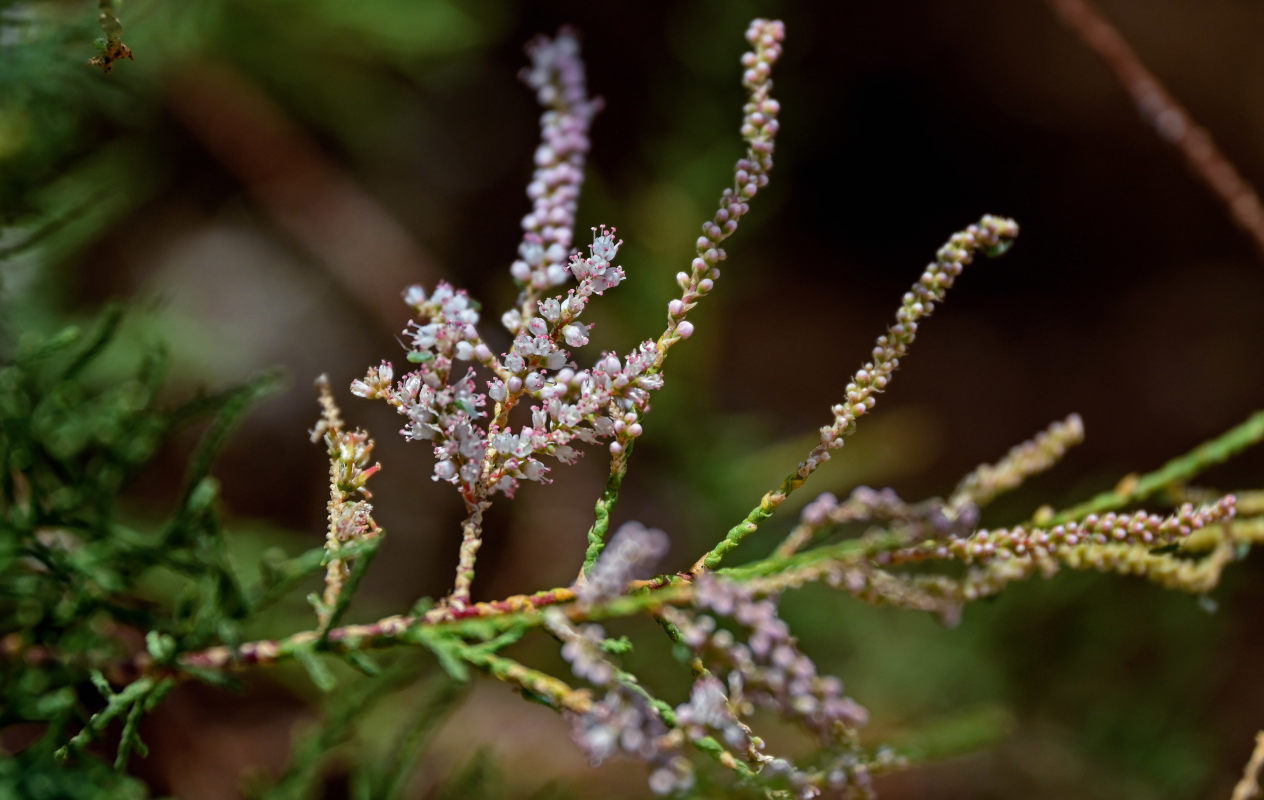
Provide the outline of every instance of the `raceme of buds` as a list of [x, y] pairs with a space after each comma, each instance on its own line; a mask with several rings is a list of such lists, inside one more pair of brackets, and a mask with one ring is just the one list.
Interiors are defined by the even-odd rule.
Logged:
[[[713, 569], [766, 519], [824, 463], [855, 429], [857, 420], [876, 405], [876, 396], [886, 388], [915, 338], [919, 321], [933, 312], [936, 303], [943, 300], [947, 290], [979, 251], [998, 256], [1008, 248], [1019, 231], [1013, 220], [987, 215], [978, 222], [955, 234], [937, 252], [936, 261], [927, 266], [917, 283], [904, 295], [894, 323], [877, 341], [870, 361], [857, 371], [845, 389], [845, 402], [832, 406], [833, 422], [821, 428], [819, 442], [775, 490], [768, 492], [740, 523], [731, 528], [723, 540], [696, 561], [690, 571], [695, 574], [704, 569]], [[800, 543], [797, 538], [789, 544], [797, 547]]]
[[668, 303], [668, 326], [658, 341], [658, 367], [669, 348], [679, 341], [692, 335], [695, 326], [684, 318], [701, 298], [709, 293], [720, 276], [718, 264], [727, 257], [720, 245], [737, 230], [740, 219], [750, 211], [749, 203], [768, 182], [772, 167], [775, 138], [779, 128], [779, 102], [771, 96], [771, 69], [780, 57], [785, 33], [783, 22], [756, 18], [748, 28], [745, 35], [753, 49], [743, 54], [741, 62], [744, 69], [742, 82], [748, 93], [743, 109], [741, 134], [747, 145], [747, 152], [735, 165], [733, 186], [724, 189], [712, 219], [704, 223], [696, 245], [697, 254], [687, 272], [682, 271], [675, 276], [683, 294]]
[[527, 297], [534, 297], [547, 288], [565, 283], [568, 277], [566, 265], [571, 252], [576, 213], [584, 174], [584, 164], [589, 147], [589, 132], [593, 119], [601, 107], [601, 100], [588, 98], [584, 68], [576, 33], [564, 27], [555, 38], [538, 37], [526, 47], [532, 64], [521, 72], [522, 80], [536, 92], [537, 100], [544, 110], [540, 119], [541, 140], [534, 154], [535, 170], [526, 192], [532, 203], [531, 211], [522, 219], [523, 239], [510, 272]]
[[1214, 504], [1198, 507], [1185, 503], [1174, 514], [1164, 517], [1143, 511], [1127, 514], [1107, 513], [1103, 515], [1091, 514], [1080, 521], [1067, 522], [1047, 529], [1018, 527], [1010, 529], [981, 530], [969, 536], [929, 542], [879, 555], [878, 562], [895, 564], [932, 559], [952, 559], [971, 563], [1029, 555], [1043, 556], [1080, 545], [1137, 544], [1155, 547], [1172, 543], [1209, 524], [1232, 519], [1235, 511], [1235, 497], [1227, 494]]
[[915, 338], [919, 322], [933, 312], [936, 304], [943, 301], [947, 291], [979, 251], [994, 253], [1003, 252], [1018, 234], [1018, 225], [1012, 220], [985, 214], [980, 221], [955, 234], [937, 252], [935, 261], [929, 264], [919, 279], [905, 295], [896, 314], [896, 321], [876, 342], [870, 361], [857, 371], [845, 389], [845, 401], [831, 408], [835, 418], [832, 424], [821, 429], [821, 441], [826, 448], [833, 449], [842, 445], [842, 440], [854, 430], [857, 419], [873, 408], [876, 402], [876, 395], [885, 389]]
[[952, 506], [971, 504], [977, 507], [984, 506], [998, 495], [1017, 487], [1028, 477], [1048, 469], [1055, 464], [1070, 447], [1084, 440], [1084, 426], [1080, 417], [1074, 413], [1063, 420], [1055, 422], [1033, 438], [1013, 447], [999, 463], [981, 465], [964, 478], [955, 489], [949, 501]]

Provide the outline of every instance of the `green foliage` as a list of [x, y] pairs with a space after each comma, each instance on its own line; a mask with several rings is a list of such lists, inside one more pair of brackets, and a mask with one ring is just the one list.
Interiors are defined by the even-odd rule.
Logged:
[[[328, 696], [321, 720], [297, 738], [288, 768], [273, 784], [254, 793], [256, 800], [297, 800], [312, 796], [323, 769], [334, 752], [352, 739], [355, 726], [375, 704], [387, 698], [398, 699], [408, 684], [415, 682], [418, 666], [413, 659], [402, 659], [373, 679], [362, 679], [337, 694]], [[438, 676], [424, 687], [421, 701], [412, 719], [390, 737], [394, 744], [380, 763], [363, 764], [354, 772], [352, 783], [356, 800], [397, 800], [417, 766], [420, 754], [432, 735], [464, 696], [463, 684]]]
[[48, 759], [39, 750], [29, 750], [16, 756], [0, 759], [0, 800], [64, 800], [69, 797], [78, 800], [142, 800], [148, 796], [148, 791], [141, 781], [116, 771], [100, 761], [88, 759], [69, 764], [58, 763]]
[[[25, 758], [57, 751], [62, 758], [76, 755], [115, 723], [121, 726], [116, 762], [121, 768], [130, 752], [145, 750], [136, 732], [139, 719], [173, 685], [170, 679], [147, 677], [132, 681], [128, 666], [146, 658], [158, 664], [171, 662], [180, 651], [236, 639], [239, 622], [268, 595], [265, 590], [248, 597], [228, 562], [215, 506], [217, 483], [207, 475], [214, 455], [234, 421], [277, 380], [268, 375], [233, 390], [163, 409], [158, 398], [165, 369], [164, 353], [154, 349], [128, 378], [100, 386], [90, 375], [119, 328], [121, 310], [106, 312], [86, 333], [72, 326], [48, 337], [31, 334], [4, 343], [0, 374], [0, 629], [6, 632], [0, 664], [0, 727], [26, 722], [40, 727], [43, 735]], [[175, 430], [207, 420], [211, 422], [185, 477], [186, 487], [166, 521], [146, 531], [129, 525], [120, 511], [120, 497]], [[155, 572], [179, 574], [185, 589], [169, 604], [145, 595], [140, 583]], [[148, 648], [142, 655], [135, 643], [143, 638]]]

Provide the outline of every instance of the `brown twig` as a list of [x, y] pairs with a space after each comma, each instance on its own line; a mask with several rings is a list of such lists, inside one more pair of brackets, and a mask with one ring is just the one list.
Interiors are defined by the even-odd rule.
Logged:
[[1261, 797], [1262, 792], [1259, 782], [1260, 771], [1264, 766], [1264, 730], [1256, 734], [1256, 746], [1246, 766], [1242, 777], [1235, 787], [1230, 800], [1250, 800]]
[[[394, 615], [366, 624], [345, 625], [328, 630], [322, 646], [334, 654], [404, 643], [419, 644], [432, 632], [452, 633], [465, 621], [498, 619], [502, 625], [554, 606], [565, 606], [570, 619], [577, 621], [624, 615], [639, 610], [688, 603], [692, 597], [694, 575], [683, 573], [630, 582], [626, 593], [604, 604], [575, 604], [576, 592], [572, 587], [558, 587], [528, 595], [514, 595], [497, 601], [471, 603], [465, 606], [441, 605], [417, 615]], [[885, 535], [854, 539], [798, 554], [789, 560], [777, 558], [722, 572], [724, 577], [740, 581], [759, 592], [774, 593], [856, 569], [869, 572], [866, 559], [891, 551], [904, 541], [898, 536]], [[292, 655], [294, 651], [322, 641], [318, 631], [304, 631], [282, 639], [248, 642], [234, 647], [221, 645], [181, 655], [179, 667], [196, 671], [219, 671], [271, 665]], [[1237, 520], [1231, 525], [1208, 525], [1182, 541], [1181, 553], [1213, 553], [1230, 535], [1234, 541], [1264, 544], [1264, 516]], [[868, 577], [865, 582], [848, 589], [857, 595], [891, 601], [896, 594], [907, 593], [913, 607], [928, 607], [933, 603], [917, 594], [918, 586], [875, 585]], [[128, 673], [168, 673], [167, 668], [154, 666], [144, 653], [129, 666]]]
[[167, 102], [173, 113], [243, 185], [264, 212], [320, 265], [345, 293], [377, 320], [394, 320], [400, 317], [398, 294], [380, 292], [377, 287], [436, 282], [443, 272], [391, 212], [328, 156], [246, 75], [223, 62], [203, 58], [172, 71]]
[[134, 60], [133, 52], [122, 40], [122, 25], [116, 13], [115, 0], [99, 0], [99, 14], [98, 19], [104, 34], [103, 40], [98, 40], [101, 47], [101, 53], [88, 61], [89, 65], [100, 67], [105, 74], [111, 73], [115, 60], [125, 59]]
[[1125, 39], [1089, 0], [1046, 0], [1050, 7], [1073, 32], [1105, 63], [1132, 98], [1141, 115], [1154, 127], [1161, 137], [1178, 149], [1194, 172], [1221, 201], [1236, 224], [1251, 237], [1259, 251], [1264, 255], [1264, 208], [1256, 191], [1219, 149], [1207, 130], [1199, 125], [1148, 69]]

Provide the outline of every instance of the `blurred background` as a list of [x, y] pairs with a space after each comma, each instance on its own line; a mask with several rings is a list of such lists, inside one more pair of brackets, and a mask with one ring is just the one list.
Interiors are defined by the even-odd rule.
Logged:
[[[94, 1], [0, 2], [0, 323], [10, 332], [88, 319], [111, 297], [131, 304], [124, 337], [136, 352], [161, 341], [173, 355], [172, 398], [227, 386], [279, 364], [290, 382], [247, 419], [218, 466], [235, 551], [247, 571], [267, 546], [303, 551], [323, 538], [327, 463], [306, 435], [316, 416], [312, 379], [326, 371], [340, 388], [382, 358], [402, 363], [403, 286], [448, 279], [484, 302], [487, 337], [508, 344], [495, 320], [515, 295], [509, 279], [539, 125], [532, 94], [516, 80], [529, 38], [571, 23], [582, 33], [591, 91], [607, 101], [596, 123], [578, 226], [618, 225], [627, 282], [595, 304], [592, 355], [658, 335], [678, 271], [740, 152], [739, 56], [748, 19], [762, 15], [786, 20], [786, 52], [773, 77], [783, 111], [772, 183], [732, 241], [719, 290], [694, 313], [698, 333], [674, 354], [625, 485], [615, 522], [635, 518], [673, 535], [669, 569], [684, 568], [795, 465], [904, 292], [948, 235], [988, 212], [1015, 216], [1024, 231], [1009, 255], [971, 267], [855, 440], [738, 555], [768, 553], [815, 491], [889, 484], [911, 499], [948, 492], [962, 474], [1073, 410], [1083, 414], [1089, 437], [1061, 466], [990, 509], [987, 524], [1015, 523], [1041, 504], [1064, 505], [1180, 454], [1260, 407], [1264, 260], [1176, 154], [1149, 129], [1108, 71], [1036, 0], [863, 3], [755, 2], [515, 3], [492, 0], [127, 0], [119, 14], [134, 57], [106, 75], [85, 65], [99, 32]], [[1012, 588], [996, 600], [968, 608], [957, 629], [813, 589], [787, 596], [783, 607], [807, 650], [871, 709], [873, 742], [935, 735], [979, 748], [878, 783], [881, 797], [1201, 798], [1226, 797], [1264, 720], [1263, 556], [1234, 566], [1208, 603], [1124, 578], [1071, 574]], [[1264, 180], [1264, 6], [1254, 0], [1114, 1], [1100, 4], [1163, 82], [1211, 132], [1248, 179]], [[185, 685], [146, 723], [153, 754], [133, 767], [161, 795], [222, 798], [285, 767], [291, 737], [319, 713], [306, 679], [284, 672], [251, 677], [246, 695]], [[634, 797], [647, 794], [639, 764], [586, 765], [559, 718], [484, 680], [429, 749], [408, 796], [435, 797], [477, 756], [483, 797]], [[343, 393], [346, 417], [376, 433], [384, 472], [374, 479], [378, 516], [389, 537], [352, 614], [365, 620], [448, 590], [463, 509], [451, 487], [432, 483], [429, 453], [400, 439], [392, 412]], [[474, 593], [484, 599], [569, 582], [577, 568], [607, 459], [597, 452], [491, 510]], [[133, 492], [138, 519], [174, 495], [192, 437], [174, 443]], [[1206, 481], [1223, 489], [1264, 485], [1264, 452], [1219, 467]], [[362, 750], [347, 748], [328, 766], [323, 797], [345, 797], [347, 769]], [[262, 636], [307, 625], [301, 594]], [[652, 672], [666, 650], [649, 645], [630, 662]], [[522, 658], [557, 665], [546, 640]], [[360, 747], [383, 746], [367, 724]]]

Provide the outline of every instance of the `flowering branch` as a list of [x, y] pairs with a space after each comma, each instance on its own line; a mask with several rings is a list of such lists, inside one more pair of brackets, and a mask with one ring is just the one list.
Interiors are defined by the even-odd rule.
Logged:
[[[716, 212], [702, 227], [702, 234], [695, 243], [696, 253], [688, 272], [682, 271], [675, 276], [682, 294], [669, 302], [667, 327], [655, 342], [653, 359], [647, 370], [650, 375], [661, 373], [668, 351], [676, 344], [692, 335], [695, 325], [686, 319], [688, 312], [713, 289], [720, 276], [719, 263], [728, 256], [720, 245], [737, 230], [740, 219], [750, 211], [749, 203], [768, 182], [772, 167], [780, 104], [772, 95], [771, 70], [783, 51], [784, 26], [780, 21], [755, 19], [747, 29], [745, 38], [754, 48], [742, 55], [743, 74], [742, 82], [748, 93], [740, 131], [748, 149], [735, 165], [733, 184], [722, 191]], [[627, 418], [610, 446], [611, 460], [607, 484], [594, 509], [594, 522], [587, 534], [588, 545], [579, 576], [581, 580], [600, 555], [609, 527], [609, 517], [617, 498], [634, 442], [642, 430], [639, 417]]]
[[1055, 515], [1047, 521], [1054, 523], [1063, 522], [1119, 508], [1126, 505], [1145, 501], [1165, 490], [1181, 486], [1198, 474], [1217, 464], [1221, 463], [1246, 449], [1264, 441], [1264, 411], [1259, 411], [1219, 436], [1194, 448], [1187, 453], [1168, 462], [1159, 469], [1140, 477], [1128, 476], [1113, 489]]
[[310, 434], [312, 442], [324, 440], [330, 459], [330, 499], [328, 505], [328, 525], [325, 544], [325, 589], [321, 598], [309, 598], [317, 613], [319, 634], [323, 637], [344, 613], [350, 598], [380, 544], [383, 533], [371, 516], [370, 493], [366, 487], [367, 480], [380, 470], [380, 464], [368, 465], [374, 443], [363, 430], [345, 431], [340, 411], [333, 397], [327, 377], [322, 375], [316, 381], [322, 411], [321, 418]]
[[1004, 253], [1018, 234], [1018, 226], [1013, 220], [987, 215], [977, 223], [952, 236], [903, 299], [894, 323], [877, 341], [870, 361], [857, 371], [844, 390], [845, 402], [833, 406], [834, 422], [820, 429], [820, 442], [778, 488], [767, 493], [742, 522], [732, 528], [721, 542], [697, 561], [690, 570], [694, 575], [705, 569], [714, 569], [732, 549], [753, 532], [822, 464], [829, 459], [831, 451], [842, 447], [845, 438], [854, 432], [857, 420], [875, 406], [877, 395], [885, 389], [915, 338], [919, 321], [933, 312], [936, 303], [942, 302], [955, 280], [980, 251], [990, 256]]
[[[414, 316], [403, 333], [410, 371], [399, 375], [385, 360], [350, 385], [353, 394], [383, 401], [405, 419], [400, 435], [431, 447], [434, 479], [453, 485], [466, 508], [453, 591], [436, 604], [362, 625], [339, 623], [384, 534], [370, 515], [371, 440], [364, 431], [348, 431], [325, 378], [318, 380], [321, 417], [310, 434], [326, 445], [330, 460], [329, 519], [321, 555], [325, 574], [314, 627], [285, 637], [199, 649], [209, 636], [182, 652], [175, 636], [152, 631], [145, 652], [110, 673], [130, 677], [118, 693], [98, 674], [104, 706], [62, 750], [65, 757], [80, 751], [116, 719], [125, 721], [120, 757], [141, 746], [136, 727], [141, 714], [181, 678], [217, 679], [229, 671], [295, 660], [326, 691], [337, 682], [329, 657], [373, 673], [367, 651], [396, 646], [425, 647], [456, 681], [478, 669], [564, 714], [576, 742], [594, 763], [620, 753], [649, 763], [649, 787], [658, 794], [687, 792], [694, 784], [693, 750], [707, 755], [739, 782], [756, 785], [771, 798], [811, 798], [827, 791], [869, 795], [872, 775], [908, 765], [895, 750], [861, 744], [868, 711], [805, 653], [777, 609], [784, 592], [820, 582], [869, 603], [932, 613], [951, 625], [970, 601], [996, 593], [1014, 581], [1071, 568], [1137, 575], [1177, 590], [1205, 594], [1246, 547], [1264, 542], [1264, 493], [1226, 494], [1186, 485], [1199, 471], [1264, 438], [1264, 412], [1153, 473], [1061, 513], [1041, 512], [1029, 523], [1008, 528], [979, 528], [981, 507], [1054, 463], [1084, 436], [1080, 417], [1072, 415], [964, 477], [949, 496], [910, 503], [891, 491], [857, 487], [843, 501], [828, 493], [812, 501], [774, 555], [739, 567], [721, 566], [727, 556], [841, 447], [889, 384], [926, 318], [977, 255], [999, 255], [1013, 243], [1019, 226], [1007, 218], [986, 216], [949, 239], [908, 292], [868, 361], [852, 376], [813, 448], [793, 472], [683, 573], [652, 575], [669, 546], [668, 534], [631, 521], [607, 539], [613, 507], [671, 348], [694, 332], [687, 313], [715, 287], [725, 242], [768, 179], [780, 111], [769, 80], [785, 34], [780, 21], [755, 20], [748, 29], [743, 81], [748, 93], [741, 132], [748, 148], [697, 243], [697, 257], [677, 278], [681, 294], [668, 303], [667, 329], [626, 353], [604, 352], [582, 369], [571, 352], [588, 344], [591, 327], [582, 317], [590, 301], [625, 281], [615, 229], [596, 227], [586, 254], [570, 252], [589, 127], [601, 103], [588, 97], [576, 39], [569, 30], [531, 43], [525, 79], [544, 108], [522, 244], [510, 271], [521, 292], [501, 321], [514, 337], [506, 352], [495, 353], [479, 331], [482, 307], [465, 292], [445, 283], [403, 291]], [[606, 445], [611, 469], [588, 534], [584, 563], [574, 584], [484, 603], [471, 598], [484, 515], [497, 494], [511, 499], [522, 481], [550, 482], [546, 457], [573, 464], [585, 445]], [[632, 642], [607, 636], [604, 621], [652, 616], [673, 640], [673, 653], [692, 679], [687, 698], [673, 706], [620, 663]], [[804, 731], [820, 750], [797, 763], [773, 753], [754, 727], [760, 711], [774, 713]], [[505, 655], [506, 649], [534, 631], [555, 637], [573, 676], [564, 679]], [[1156, 495], [1179, 507], [1168, 513], [1118, 510]], [[872, 526], [859, 536], [827, 543], [835, 528], [860, 521]], [[290, 579], [317, 568], [309, 553], [280, 570]]]

